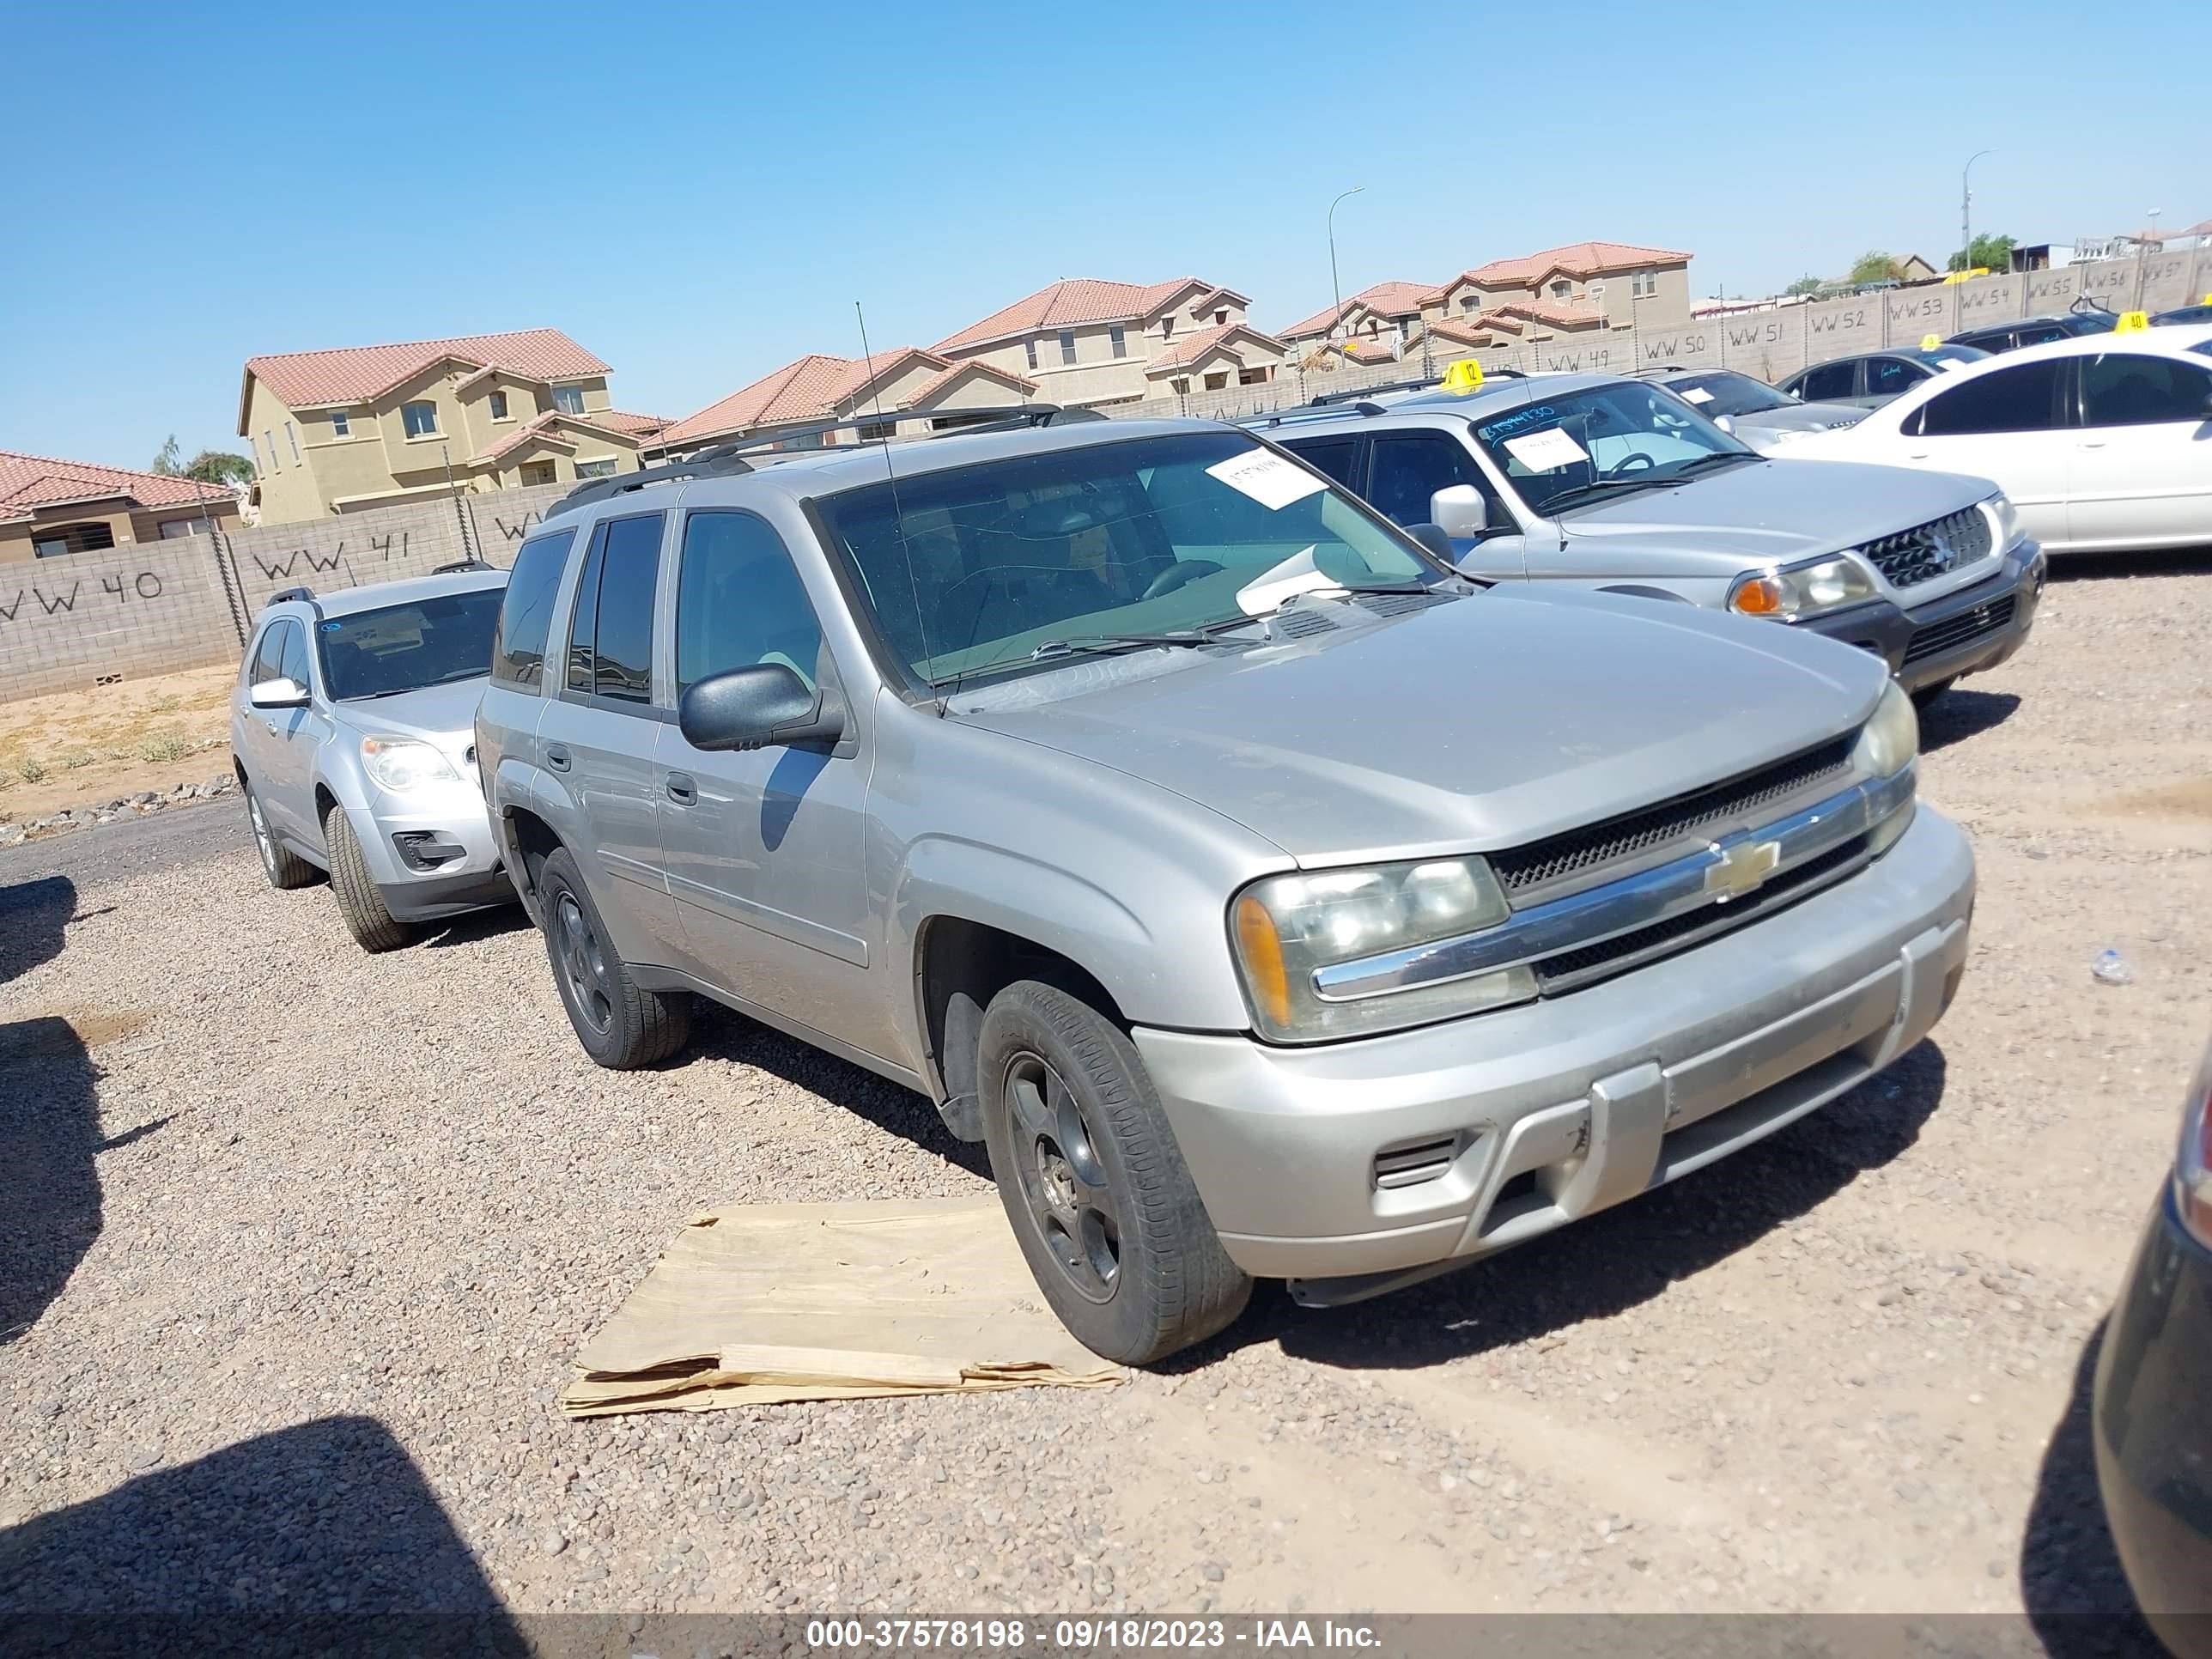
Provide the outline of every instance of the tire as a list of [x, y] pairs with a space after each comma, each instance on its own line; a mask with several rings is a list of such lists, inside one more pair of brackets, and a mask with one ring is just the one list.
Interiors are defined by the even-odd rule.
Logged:
[[655, 993], [638, 988], [614, 947], [569, 852], [558, 848], [544, 858], [537, 872], [542, 927], [556, 983], [579, 1042], [598, 1066], [614, 1070], [638, 1069], [660, 1062], [682, 1047], [688, 1037], [691, 1007], [688, 994]]
[[395, 949], [410, 942], [411, 931], [391, 915], [375, 884], [344, 807], [334, 805], [324, 818], [325, 843], [329, 855], [331, 885], [342, 918], [353, 939], [366, 952], [379, 953]]
[[1954, 677], [1924, 685], [1909, 694], [1917, 708], [1923, 713], [1955, 684]]
[[281, 890], [295, 890], [310, 884], [319, 872], [314, 866], [284, 847], [268, 823], [252, 784], [241, 778], [241, 791], [252, 834], [270, 885]]
[[1136, 1365], [1153, 1362], [1225, 1329], [1246, 1307], [1252, 1282], [1228, 1257], [1210, 1221], [1134, 1044], [1117, 1024], [1065, 990], [1025, 980], [1000, 991], [984, 1013], [978, 1039], [978, 1075], [988, 1154], [1006, 1212], [1033, 1275], [1058, 1317], [1084, 1345], [1106, 1358]]

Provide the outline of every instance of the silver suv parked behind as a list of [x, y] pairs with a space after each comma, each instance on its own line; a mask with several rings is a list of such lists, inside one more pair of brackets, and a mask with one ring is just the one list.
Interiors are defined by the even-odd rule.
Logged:
[[273, 886], [295, 889], [327, 870], [344, 924], [363, 949], [383, 951], [407, 942], [413, 924], [513, 900], [489, 828], [475, 771], [472, 728], [507, 574], [474, 565], [422, 578], [352, 587], [319, 599], [304, 586], [274, 594], [257, 621], [232, 698], [232, 746], [239, 783], [264, 869]]
[[1431, 392], [1386, 402], [1310, 406], [1245, 422], [1364, 496], [1401, 526], [1435, 526], [1426, 534], [1469, 575], [1558, 590], [1595, 589], [1723, 609], [1838, 638], [1882, 659], [1903, 686], [1925, 702], [1960, 677], [2005, 661], [2028, 636], [2045, 574], [2041, 550], [2021, 534], [2011, 504], [1988, 480], [1870, 465], [1826, 477], [1826, 466], [1763, 458], [1662, 385], [1601, 374], [1562, 374], [1495, 380], [1468, 393]]
[[1324, 476], [1235, 428], [1190, 422], [1075, 422], [1032, 410], [1012, 429], [779, 454], [726, 452], [582, 488], [519, 549], [477, 728], [486, 795], [580, 1042], [601, 1065], [634, 1067], [673, 1053], [700, 993], [927, 1094], [955, 1135], [984, 1141], [1015, 1236], [1058, 1316], [1097, 1352], [1141, 1363], [1219, 1330], [1244, 1305], [1251, 1274], [1287, 1278], [1310, 1304], [1367, 1296], [1535, 1236], [1725, 1157], [1857, 1085], [1929, 1031], [1964, 972], [1974, 873], [1965, 839], [1915, 798], [1917, 722], [1908, 700], [1865, 653], [1712, 612], [1597, 595], [1547, 604], [1466, 581]]

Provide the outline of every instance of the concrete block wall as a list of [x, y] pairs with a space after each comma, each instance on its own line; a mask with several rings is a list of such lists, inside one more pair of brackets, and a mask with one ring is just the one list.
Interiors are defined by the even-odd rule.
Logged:
[[426, 501], [313, 521], [241, 529], [214, 542], [203, 535], [0, 567], [0, 701], [216, 663], [235, 663], [241, 653], [237, 615], [250, 620], [280, 588], [305, 584], [319, 592], [420, 574], [475, 554], [502, 568], [547, 508], [574, 486], [558, 484], [471, 495]]

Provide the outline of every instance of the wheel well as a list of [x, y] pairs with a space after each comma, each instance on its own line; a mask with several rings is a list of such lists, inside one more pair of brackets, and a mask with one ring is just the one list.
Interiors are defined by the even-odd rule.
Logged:
[[247, 783], [246, 775], [241, 762], [234, 754], [233, 765], [236, 782], [242, 790]]
[[514, 873], [518, 885], [526, 896], [534, 896], [536, 869], [544, 858], [562, 846], [559, 837], [542, 818], [523, 808], [508, 808], [505, 814], [516, 854], [523, 867]]
[[1049, 983], [1078, 998], [1118, 1024], [1127, 1024], [1113, 998], [1094, 975], [1062, 953], [1009, 932], [958, 917], [934, 917], [926, 923], [917, 944], [915, 969], [927, 1044], [939, 1081], [940, 1113], [956, 1137], [979, 1141], [982, 1134], [975, 1058], [981, 1018], [993, 998], [1008, 984], [1027, 978]]
[[325, 783], [318, 781], [314, 790], [315, 815], [318, 824], [325, 824], [331, 811], [336, 809], [338, 804], [334, 794]]

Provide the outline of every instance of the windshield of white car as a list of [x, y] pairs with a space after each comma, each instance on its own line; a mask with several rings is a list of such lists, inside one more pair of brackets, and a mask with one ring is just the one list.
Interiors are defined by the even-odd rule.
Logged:
[[1626, 489], [1668, 485], [1716, 466], [1712, 457], [1747, 463], [1759, 457], [1668, 390], [1647, 382], [1619, 382], [1558, 394], [1473, 424], [1477, 442], [1534, 513], [1543, 514], [1613, 497]]
[[349, 701], [379, 697], [489, 675], [494, 630], [505, 589], [495, 586], [428, 597], [324, 620], [316, 626], [325, 680], [333, 700]]
[[1367, 507], [1317, 473], [1236, 431], [1188, 432], [1023, 454], [966, 466], [921, 472], [825, 497], [819, 505], [830, 544], [846, 562], [886, 647], [922, 685], [1048, 664], [1080, 642], [1153, 639], [1177, 644], [1274, 607], [1301, 588], [1426, 586], [1449, 574]]
[[1727, 370], [1676, 377], [1665, 384], [1709, 418], [1723, 416], [1736, 416], [1796, 406], [1801, 401], [1747, 375]]

